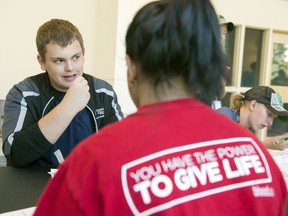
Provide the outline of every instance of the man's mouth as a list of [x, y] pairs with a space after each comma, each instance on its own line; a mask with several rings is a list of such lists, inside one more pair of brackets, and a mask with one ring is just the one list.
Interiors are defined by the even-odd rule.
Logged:
[[74, 74], [72, 75], [66, 76], [68, 75], [64, 76], [63, 75], [64, 80], [68, 82], [70, 82], [74, 80], [77, 76], [78, 75]]

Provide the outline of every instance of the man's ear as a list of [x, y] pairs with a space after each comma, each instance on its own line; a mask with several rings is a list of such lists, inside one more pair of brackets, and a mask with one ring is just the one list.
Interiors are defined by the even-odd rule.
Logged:
[[42, 57], [38, 54], [37, 57], [38, 63], [39, 61], [40, 66], [43, 71], [47, 71], [46, 70], [45, 62]]
[[125, 57], [128, 69], [127, 72], [127, 76], [128, 84], [130, 85], [134, 85], [136, 83], [138, 76], [138, 74], [137, 69], [135, 64], [131, 59], [129, 55], [125, 55], [127, 56]]

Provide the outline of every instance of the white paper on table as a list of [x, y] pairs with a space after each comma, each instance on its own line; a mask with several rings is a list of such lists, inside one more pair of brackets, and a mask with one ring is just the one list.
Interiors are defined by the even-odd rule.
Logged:
[[57, 172], [59, 170], [57, 169], [50, 169], [50, 172], [48, 172], [51, 176], [51, 178], [53, 178]]
[[288, 149], [283, 150], [285, 151], [269, 150], [269, 151], [272, 156], [274, 160], [278, 166], [283, 175], [284, 178], [287, 184], [287, 188], [288, 186]]
[[32, 216], [36, 208], [37, 207], [29, 207], [31, 208], [19, 209], [21, 210], [12, 211], [0, 214], [2, 216]]

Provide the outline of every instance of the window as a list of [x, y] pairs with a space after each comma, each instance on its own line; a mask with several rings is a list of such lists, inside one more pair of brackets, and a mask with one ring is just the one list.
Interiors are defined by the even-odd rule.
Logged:
[[246, 28], [245, 33], [245, 37], [243, 57], [242, 73], [241, 86], [246, 87], [251, 87], [258, 86], [259, 84], [260, 70], [261, 58], [262, 50], [263, 32], [262, 30], [258, 30], [249, 28]]
[[225, 40], [222, 45], [223, 45], [223, 50], [227, 58], [228, 64], [230, 68], [230, 70], [227, 77], [226, 84], [227, 86], [231, 86], [232, 84], [232, 80], [233, 62], [233, 58], [234, 48], [235, 36], [236, 26], [235, 29], [232, 31], [227, 33]]
[[288, 44], [276, 43], [274, 43], [273, 46], [273, 58], [272, 62], [271, 81], [271, 85], [284, 86], [288, 86]]
[[[282, 134], [287, 132], [288, 130], [288, 123], [286, 122], [281, 121], [280, 119], [276, 118], [275, 120], [274, 118], [273, 125], [272, 125], [267, 128], [267, 135], [268, 137]], [[285, 103], [284, 106], [285, 109], [288, 110], [288, 103]]]

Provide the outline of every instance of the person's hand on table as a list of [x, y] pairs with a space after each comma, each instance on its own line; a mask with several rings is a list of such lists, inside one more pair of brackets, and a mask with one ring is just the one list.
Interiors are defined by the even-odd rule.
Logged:
[[269, 149], [275, 150], [279, 150], [281, 151], [286, 149], [287, 147], [288, 149], [288, 133], [286, 133], [284, 134], [272, 137], [270, 137], [266, 138], [263, 142], [265, 146]]

